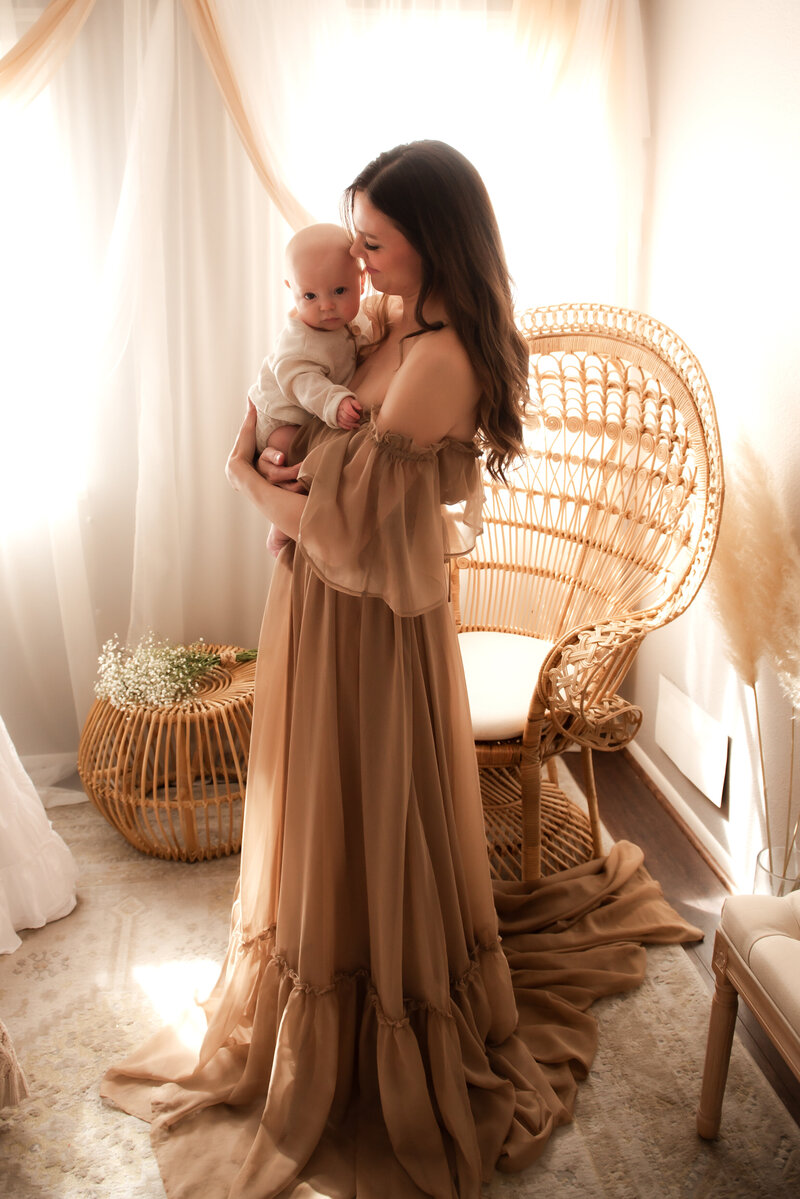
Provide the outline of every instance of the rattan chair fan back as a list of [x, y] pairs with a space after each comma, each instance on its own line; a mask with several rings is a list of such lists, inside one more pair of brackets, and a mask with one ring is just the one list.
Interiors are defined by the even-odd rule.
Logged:
[[658, 321], [630, 310], [590, 305], [564, 305], [527, 311], [519, 320], [530, 347], [530, 390], [537, 412], [527, 436], [528, 452], [505, 486], [487, 478], [483, 533], [473, 556], [457, 560], [455, 613], [460, 632], [491, 631], [537, 638], [552, 645], [537, 679], [531, 680], [531, 704], [523, 734], [508, 743], [478, 743], [479, 764], [492, 767], [504, 762], [522, 765], [523, 876], [535, 877], [540, 871], [541, 764], [573, 742], [583, 747], [595, 850], [600, 844], [590, 749], [616, 749], [629, 742], [638, 730], [642, 714], [616, 694], [645, 633], [675, 618], [690, 604], [705, 577], [716, 540], [723, 494], [720, 442], [711, 393], [701, 367], [682, 340]]

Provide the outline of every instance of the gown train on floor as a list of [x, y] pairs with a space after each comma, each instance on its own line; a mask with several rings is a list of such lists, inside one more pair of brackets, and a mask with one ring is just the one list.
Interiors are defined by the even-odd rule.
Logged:
[[309, 492], [298, 541], [282, 550], [273, 577], [261, 634], [241, 865], [227, 957], [206, 1008], [208, 1028], [198, 1059], [169, 1028], [107, 1074], [101, 1092], [124, 1109], [147, 1120], [169, 1199], [284, 1199], [320, 1195], [341, 1199], [476, 1199], [494, 1169], [517, 1171], [535, 1160], [555, 1127], [570, 1119], [578, 1080], [586, 1076], [596, 1047], [596, 1024], [588, 1009], [595, 998], [636, 987], [645, 973], [645, 943], [696, 939], [700, 934], [677, 916], [643, 868], [640, 850], [622, 842], [605, 858], [529, 884], [491, 884], [467, 697], [447, 592], [444, 555], [468, 551], [479, 529], [482, 492], [474, 447], [450, 440], [424, 448], [366, 422], [350, 435], [311, 425], [301, 446]]

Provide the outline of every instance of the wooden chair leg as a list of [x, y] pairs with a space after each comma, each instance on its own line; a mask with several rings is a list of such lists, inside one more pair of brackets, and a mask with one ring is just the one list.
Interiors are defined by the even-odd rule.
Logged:
[[597, 793], [593, 768], [592, 753], [590, 748], [582, 746], [581, 751], [584, 785], [586, 795], [593, 848], [593, 854], [595, 858], [602, 857], [603, 849]]
[[553, 784], [558, 785], [558, 771], [557, 760], [554, 755], [547, 759], [546, 765], [548, 781]]
[[[697, 1131], [702, 1138], [712, 1140], [718, 1135], [721, 1119], [721, 1112], [735, 1027], [738, 1003], [738, 994], [724, 973], [724, 965], [720, 968], [714, 960], [717, 977], [715, 992], [712, 1003], [701, 1093], [697, 1114]], [[717, 954], [715, 945], [715, 960]]]
[[522, 841], [522, 881], [531, 881], [541, 877], [541, 776], [542, 764], [538, 745], [536, 750], [523, 749], [520, 771], [521, 775]]

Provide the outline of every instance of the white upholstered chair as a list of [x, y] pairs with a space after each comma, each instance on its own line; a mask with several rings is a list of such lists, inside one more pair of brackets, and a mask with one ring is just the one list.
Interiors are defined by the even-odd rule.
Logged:
[[800, 1080], [800, 891], [782, 897], [755, 895], [730, 896], [725, 902], [715, 941], [713, 959], [716, 987], [712, 1003], [701, 1095], [697, 1116], [697, 1128], [700, 1136], [712, 1140], [719, 1133], [722, 1106], [736, 1019], [739, 996], [745, 1001], [794, 1073]]
[[[526, 311], [519, 323], [529, 343], [531, 392], [542, 414], [529, 432], [528, 453], [505, 486], [487, 478], [482, 534], [472, 555], [455, 560], [452, 575], [453, 606], [467, 679], [476, 745], [485, 799], [492, 787], [499, 798], [491, 819], [500, 822], [489, 838], [512, 843], [515, 833], [505, 833], [497, 812], [516, 810], [518, 872], [526, 879], [602, 852], [591, 751], [614, 750], [629, 743], [639, 728], [642, 713], [617, 693], [645, 634], [680, 615], [693, 600], [705, 576], [716, 541], [723, 494], [722, 459], [712, 396], [700, 364], [679, 337], [654, 319], [627, 309], [585, 305], [563, 305]], [[542, 778], [542, 766], [569, 746], [581, 749], [591, 825], [589, 847], [564, 845], [580, 828], [570, 830], [563, 810], [543, 819], [543, 806], [554, 800], [554, 786]], [[556, 841], [542, 836], [543, 822], [562, 824]]]

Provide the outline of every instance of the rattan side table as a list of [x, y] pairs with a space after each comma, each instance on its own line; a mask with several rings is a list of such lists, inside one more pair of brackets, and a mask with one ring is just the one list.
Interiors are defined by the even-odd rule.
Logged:
[[[78, 770], [84, 789], [99, 811], [138, 850], [167, 860], [196, 861], [232, 854], [240, 851], [247, 770], [252, 721], [255, 661], [233, 663], [211, 667], [194, 697], [176, 705], [119, 709], [106, 700], [96, 700], [89, 713], [79, 743]], [[235, 647], [207, 646], [213, 652], [234, 654]]]

